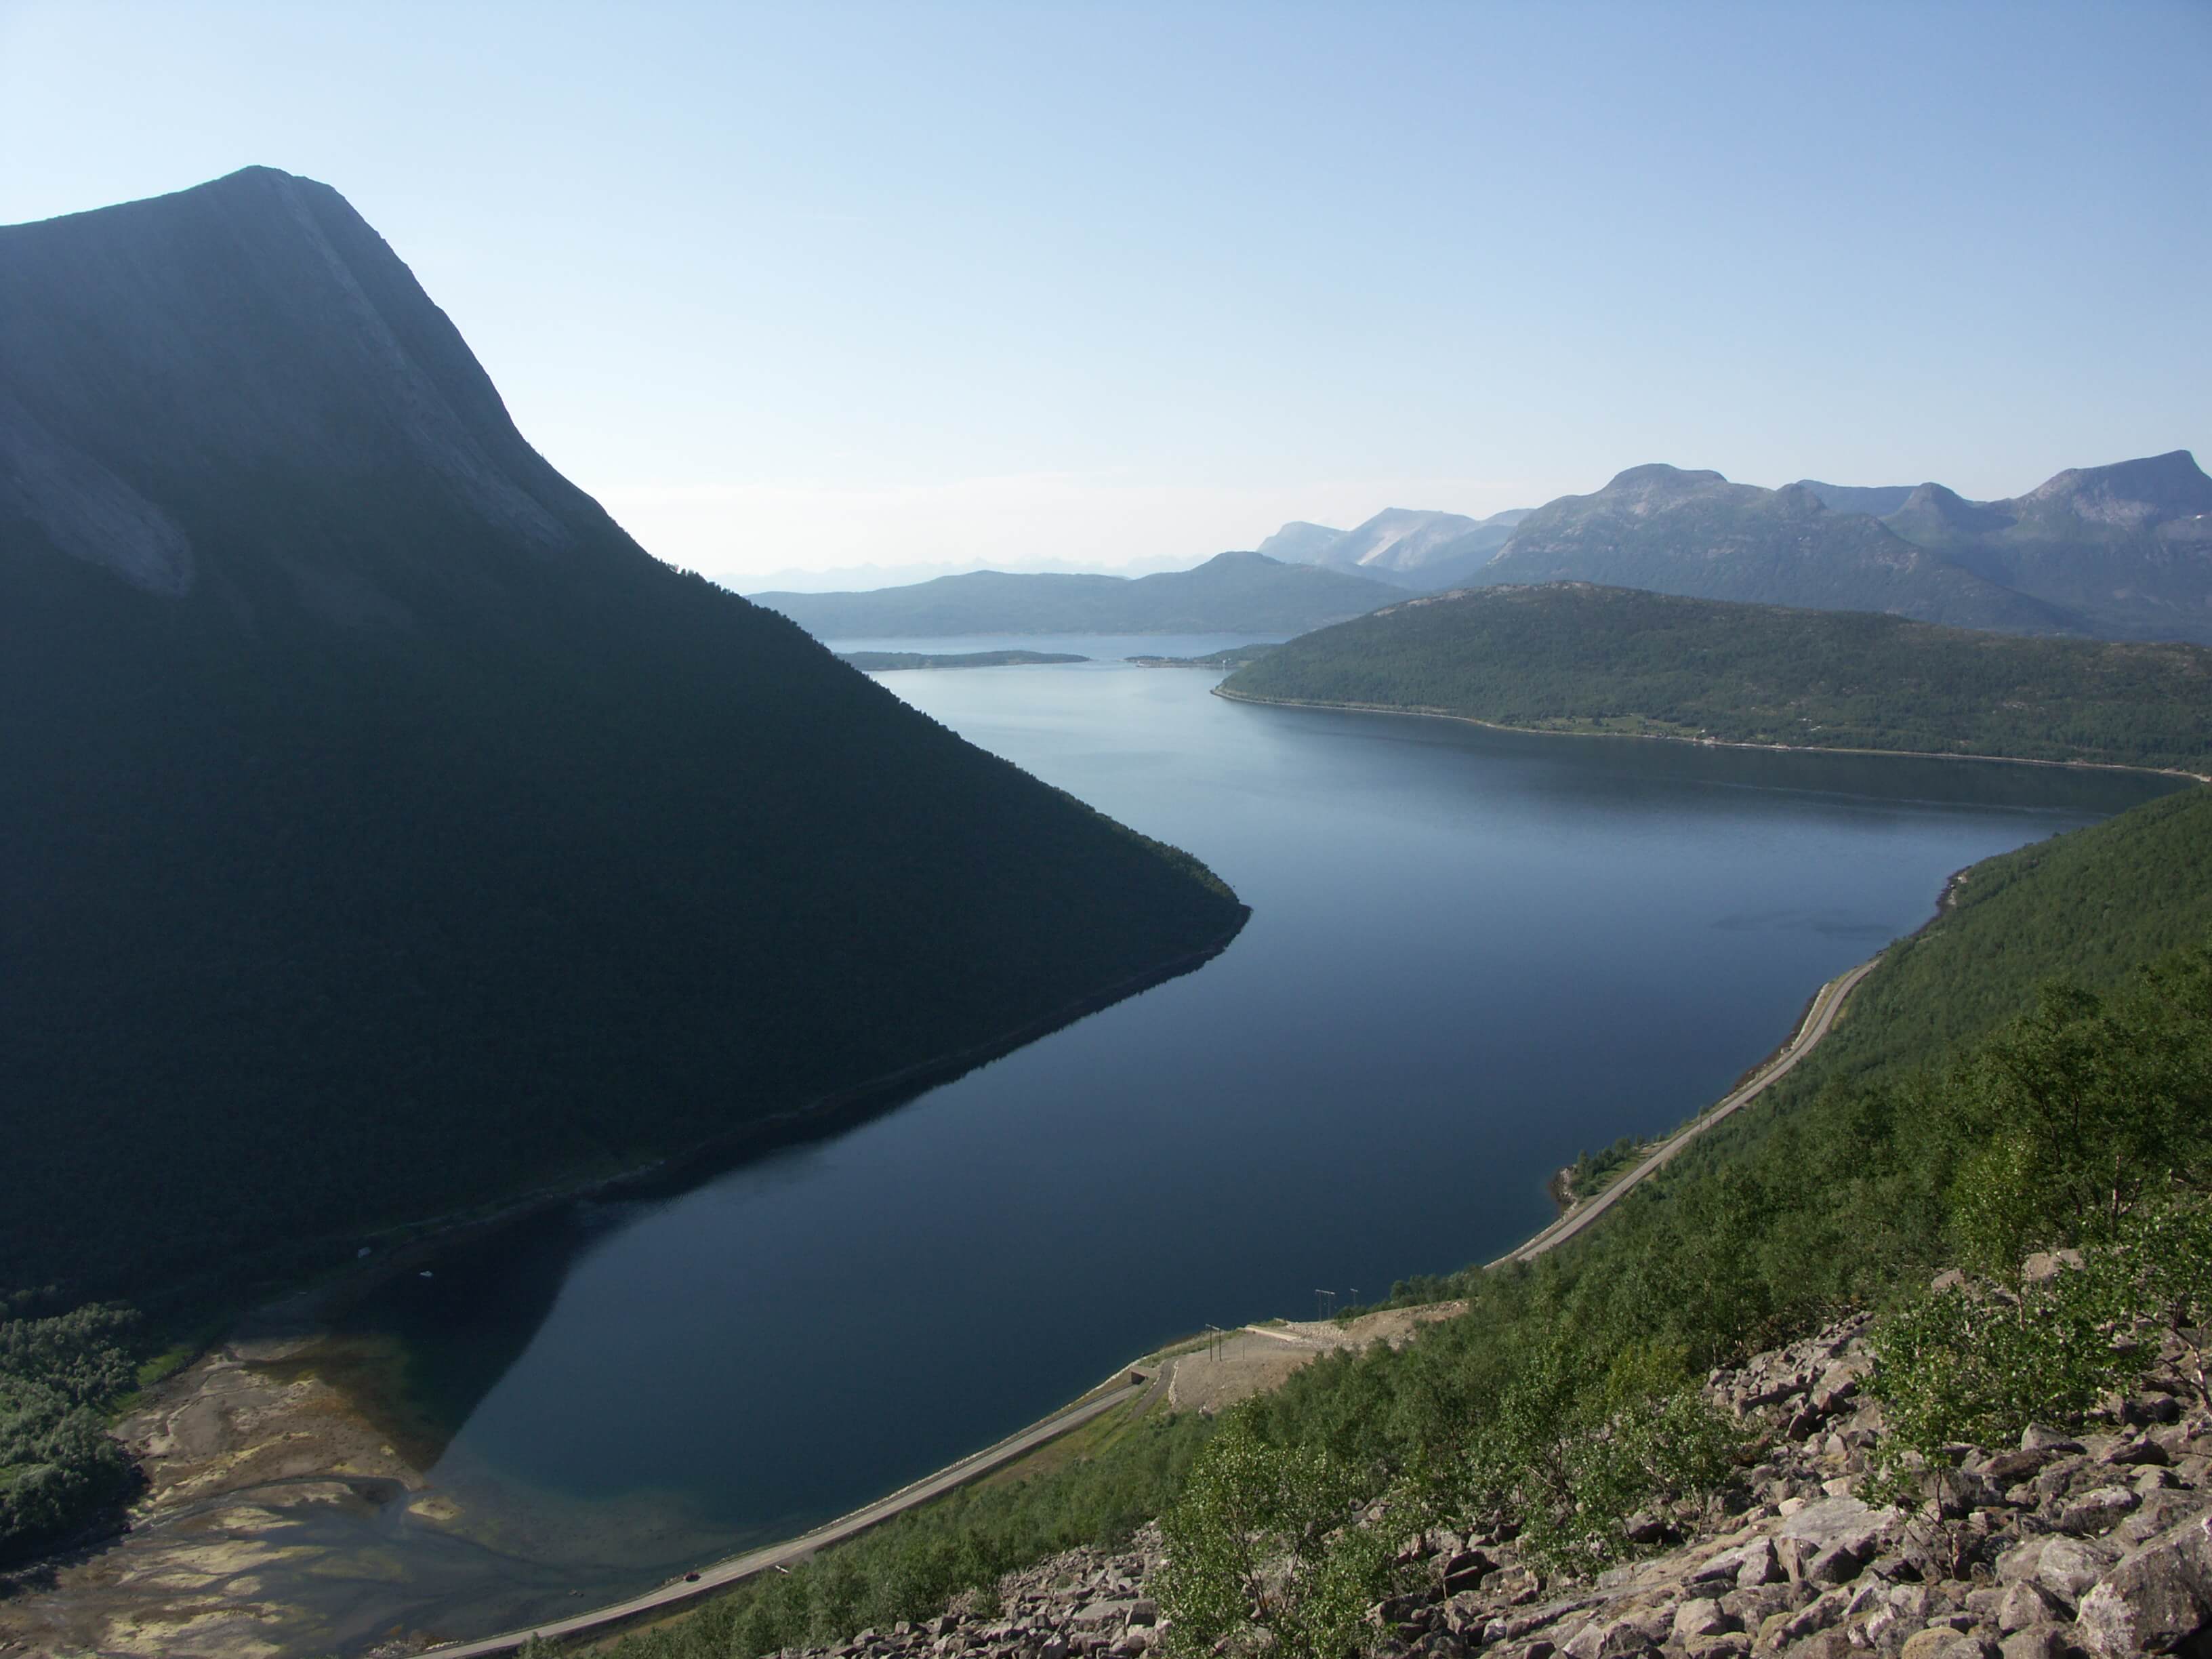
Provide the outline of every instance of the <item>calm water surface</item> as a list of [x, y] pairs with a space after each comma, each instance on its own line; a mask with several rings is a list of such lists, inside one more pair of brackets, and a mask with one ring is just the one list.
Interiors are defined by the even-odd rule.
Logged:
[[[855, 1506], [1041, 1415], [1160, 1340], [1211, 1324], [1312, 1313], [1317, 1288], [1376, 1298], [1398, 1277], [1489, 1259], [1548, 1219], [1545, 1178], [1582, 1150], [1674, 1123], [1712, 1099], [1780, 1039], [1814, 987], [1924, 921], [1946, 874], [1980, 858], [2106, 816], [2160, 791], [2151, 780], [1977, 763], [1771, 755], [1653, 743], [1523, 738], [1437, 720], [1255, 708], [1209, 696], [1218, 675], [1097, 662], [1072, 666], [897, 673], [882, 683], [975, 742], [1212, 865], [1255, 912], [1225, 956], [830, 1140], [776, 1154], [662, 1202], [580, 1206], [391, 1287], [357, 1321], [408, 1344], [420, 1401], [457, 1428], [433, 1478], [504, 1550], [505, 1601], [461, 1595], [412, 1614], [456, 1636], [557, 1607], [553, 1583], [611, 1593]], [[839, 641], [840, 647], [1197, 653], [1233, 641], [1208, 639]]]

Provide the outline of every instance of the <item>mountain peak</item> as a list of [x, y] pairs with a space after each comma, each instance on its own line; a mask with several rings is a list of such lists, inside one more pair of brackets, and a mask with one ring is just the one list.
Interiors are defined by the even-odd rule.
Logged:
[[[0, 401], [0, 506], [39, 526], [53, 545], [150, 591], [179, 598], [208, 573], [210, 552], [194, 527], [255, 478], [270, 515], [267, 545], [328, 597], [333, 581], [361, 583], [363, 550], [270, 480], [313, 477], [327, 506], [333, 489], [374, 493], [378, 478], [437, 479], [446, 507], [503, 528], [540, 553], [573, 550], [604, 516], [525, 442], [468, 346], [397, 255], [333, 188], [270, 167], [253, 167], [181, 191], [0, 230], [0, 359], [8, 364], [8, 396]], [[379, 610], [374, 580], [342, 608]]]
[[1774, 492], [1775, 506], [1787, 516], [1802, 518], [1828, 512], [1827, 503], [1820, 493], [1802, 483], [1793, 483], [1781, 487]]
[[2112, 525], [2140, 525], [2212, 512], [2212, 480], [2200, 469], [2190, 450], [2180, 449], [2106, 465], [2063, 471], [2017, 501], [2023, 509], [2069, 512], [2085, 520]]
[[1712, 470], [1685, 470], [1669, 465], [1654, 463], [1632, 467], [1615, 475], [1600, 494], [1686, 488], [1697, 485], [1727, 483], [1723, 475]]
[[1342, 539], [1346, 532], [1335, 528], [1306, 521], [1289, 521], [1260, 544], [1257, 551], [1286, 562], [1303, 563], [1323, 563], [1328, 550]]

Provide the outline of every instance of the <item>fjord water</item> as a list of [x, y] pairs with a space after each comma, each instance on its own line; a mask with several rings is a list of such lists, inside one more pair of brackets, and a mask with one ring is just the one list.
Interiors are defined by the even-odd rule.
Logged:
[[[666, 1199], [570, 1208], [397, 1282], [354, 1316], [356, 1332], [398, 1336], [409, 1352], [416, 1405], [452, 1430], [432, 1481], [501, 1538], [501, 1595], [459, 1595], [465, 1565], [446, 1561], [434, 1607], [391, 1583], [392, 1613], [452, 1636], [580, 1604], [559, 1591], [613, 1592], [854, 1507], [1041, 1416], [1157, 1342], [1208, 1325], [1314, 1313], [1317, 1289], [1373, 1299], [1396, 1278], [1492, 1258], [1549, 1218], [1546, 1177], [1582, 1150], [1672, 1125], [1711, 1101], [1784, 1036], [1814, 988], [1925, 921], [1947, 874], [1984, 856], [2108, 816], [2166, 787], [2154, 778], [1973, 763], [1801, 755], [1505, 734], [1449, 721], [1256, 708], [1209, 696], [1215, 672], [1085, 665], [885, 674], [882, 683], [937, 720], [1121, 820], [1203, 858], [1253, 908], [1251, 922], [1223, 957], [830, 1139], [781, 1150]], [[1198, 653], [1229, 640], [840, 641], [839, 648]]]

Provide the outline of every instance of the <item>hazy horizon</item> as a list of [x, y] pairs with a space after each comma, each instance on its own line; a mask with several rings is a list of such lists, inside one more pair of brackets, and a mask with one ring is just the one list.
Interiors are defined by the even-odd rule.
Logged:
[[661, 557], [739, 587], [853, 568], [1184, 568], [1301, 519], [1348, 527], [1389, 505], [1483, 514], [1596, 489], [1621, 468], [1659, 459], [1755, 483], [1945, 483], [1976, 498], [2018, 494], [2061, 469], [2211, 443], [2201, 388], [2170, 366], [2212, 356], [2212, 320], [2200, 298], [2212, 149], [2192, 111], [2212, 51], [2212, 13], [2193, 5], [1866, 7], [1817, 15], [1744, 7], [1025, 9], [999, 6], [585, 9], [98, 6], [0, 0], [0, 143], [40, 163], [0, 176], [0, 222], [36, 219], [173, 191], [261, 162], [331, 183], [390, 240], [482, 357], [527, 437]]

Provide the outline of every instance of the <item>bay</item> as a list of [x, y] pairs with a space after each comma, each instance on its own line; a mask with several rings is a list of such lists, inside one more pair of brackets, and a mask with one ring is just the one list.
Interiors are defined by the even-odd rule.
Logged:
[[[1454, 721], [1256, 708], [1211, 696], [1218, 673], [1131, 666], [1126, 655], [1198, 655], [1243, 640], [1206, 638], [836, 641], [836, 649], [1070, 651], [1088, 664], [891, 673], [880, 683], [973, 741], [1212, 866], [1253, 908], [1251, 923], [1222, 957], [834, 1137], [779, 1151], [675, 1194], [618, 1204], [575, 1204], [394, 1282], [350, 1315], [346, 1333], [404, 1353], [409, 1415], [429, 1431], [432, 1486], [461, 1511], [483, 1564], [403, 1517], [384, 1543], [439, 1565], [434, 1599], [393, 1584], [391, 1611], [447, 1636], [472, 1634], [610, 1595], [854, 1507], [1036, 1419], [1160, 1341], [1206, 1327], [1315, 1312], [1317, 1292], [1374, 1300], [1398, 1278], [1491, 1258], [1549, 1219], [1547, 1177], [1583, 1150], [1673, 1125], [1711, 1101], [1783, 1036], [1814, 988], [1925, 921], [1946, 875], [1978, 859], [2109, 815], [2170, 787], [2153, 778], [1973, 763], [1775, 753], [1495, 732]], [[496, 1571], [499, 1595], [466, 1593]]]

